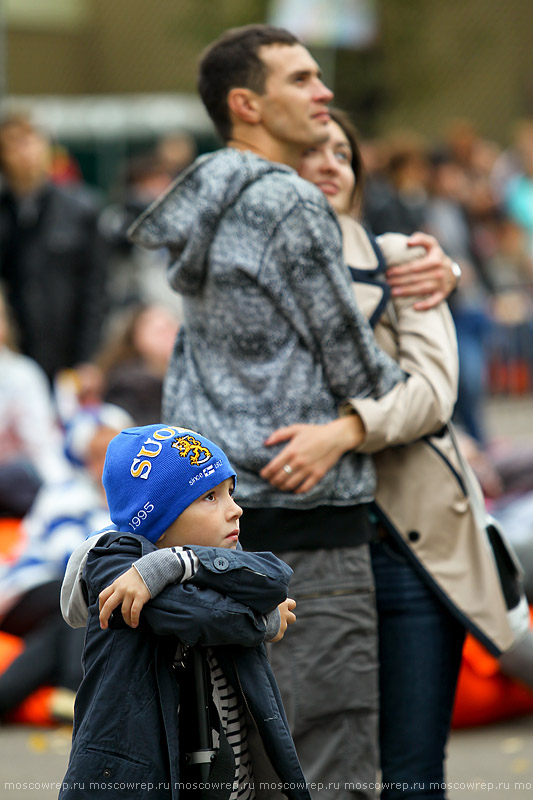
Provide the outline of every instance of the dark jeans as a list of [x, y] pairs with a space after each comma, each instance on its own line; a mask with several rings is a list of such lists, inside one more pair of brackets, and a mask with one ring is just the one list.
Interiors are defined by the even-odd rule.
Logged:
[[373, 571], [375, 575], [379, 630], [380, 690], [380, 738], [383, 800], [435, 798], [444, 798], [444, 759], [465, 632], [463, 627], [424, 582], [390, 539], [371, 545]]
[[489, 320], [483, 312], [474, 310], [462, 310], [454, 312], [454, 319], [456, 327], [459, 357], [459, 374], [458, 395], [454, 415], [458, 422], [463, 426], [467, 433], [483, 446], [486, 440], [486, 432], [483, 418], [484, 414], [484, 396], [485, 392], [487, 360], [486, 351], [486, 340], [490, 330]]

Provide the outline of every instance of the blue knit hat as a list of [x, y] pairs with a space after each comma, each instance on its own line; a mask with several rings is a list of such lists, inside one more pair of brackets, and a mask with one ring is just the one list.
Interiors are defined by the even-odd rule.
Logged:
[[199, 497], [230, 477], [236, 478], [236, 474], [223, 451], [212, 442], [194, 431], [161, 423], [123, 430], [110, 442], [107, 451], [102, 480], [106, 493], [111, 519], [121, 531], [135, 532], [155, 543], [165, 531], [187, 507]]

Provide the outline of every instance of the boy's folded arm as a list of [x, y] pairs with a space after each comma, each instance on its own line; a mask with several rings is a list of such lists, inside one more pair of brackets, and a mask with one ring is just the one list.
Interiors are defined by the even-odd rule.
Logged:
[[140, 537], [129, 534], [119, 535], [113, 534], [102, 536], [94, 547], [88, 553], [83, 576], [90, 594], [97, 595], [133, 565], [142, 555], [143, 547]]
[[158, 635], [175, 635], [184, 643], [192, 646], [199, 644], [204, 646], [235, 645], [254, 647], [264, 642], [269, 633], [265, 616], [255, 612], [247, 606], [238, 602], [211, 589], [201, 589], [190, 584], [174, 584], [167, 587], [155, 598], [147, 603], [143, 609], [141, 619]]
[[198, 587], [211, 588], [228, 595], [257, 611], [264, 614], [276, 608], [279, 603], [286, 599], [292, 571], [287, 565], [271, 553], [250, 553], [219, 548], [195, 546], [165, 548], [151, 552], [134, 562], [134, 566], [141, 576], [153, 599], [166, 586], [175, 582], [189, 581]]
[[[160, 594], [146, 604], [142, 612], [142, 619], [159, 635], [175, 634], [187, 644], [217, 645], [222, 644], [240, 644], [244, 646], [255, 646], [263, 642], [267, 635], [267, 622], [261, 612], [256, 612], [248, 606], [214, 589], [186, 584], [172, 583], [162, 590]], [[141, 539], [130, 534], [119, 538], [115, 535], [113, 540], [103, 538], [88, 554], [85, 576], [93, 600], [98, 608], [98, 593], [129, 568], [142, 552]]]

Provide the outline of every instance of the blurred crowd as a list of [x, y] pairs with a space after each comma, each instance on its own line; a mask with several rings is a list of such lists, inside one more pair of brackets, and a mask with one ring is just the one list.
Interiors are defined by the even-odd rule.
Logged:
[[[153, 152], [133, 158], [121, 171], [110, 197], [105, 201], [96, 190], [84, 183], [77, 163], [64, 147], [54, 146], [49, 137], [24, 114], [12, 114], [0, 123], [0, 277], [2, 293], [2, 342], [4, 352], [18, 352], [16, 363], [44, 381], [60, 425], [63, 429], [78, 410], [115, 398], [141, 424], [158, 420], [162, 379], [180, 321], [180, 300], [165, 281], [165, 253], [141, 251], [127, 243], [126, 232], [132, 221], [150, 204], [195, 157], [194, 141], [187, 135], [170, 136], [158, 143]], [[36, 410], [30, 403], [24, 413]]]
[[[36, 361], [65, 396], [77, 385], [83, 404], [103, 391], [103, 372], [109, 371], [109, 355], [101, 352], [106, 343], [116, 352], [116, 337], [127, 334], [135, 306], [162, 305], [179, 321], [180, 301], [168, 286], [165, 273], [166, 251], [146, 251], [127, 242], [128, 225], [196, 158], [195, 141], [184, 131], [163, 137], [149, 150], [118, 166], [115, 184], [105, 199], [84, 184], [77, 164], [64, 147], [53, 146], [44, 132], [23, 115], [8, 117], [0, 128], [0, 232], [1, 280], [17, 327], [21, 351]], [[533, 389], [533, 119], [517, 121], [507, 148], [482, 137], [471, 122], [459, 119], [449, 124], [440, 142], [429, 142], [414, 131], [399, 131], [379, 139], [364, 139], [362, 149], [367, 174], [362, 215], [374, 235], [392, 231], [410, 234], [419, 229], [433, 234], [464, 272], [459, 288], [450, 299], [459, 340], [461, 373], [456, 420], [483, 447], [487, 437], [483, 416], [483, 398], [486, 392], [525, 394]], [[69, 404], [64, 396], [59, 397], [63, 412]], [[75, 374], [62, 374], [75, 368]]]
[[[84, 183], [75, 159], [23, 114], [13, 114], [0, 123], [0, 487], [0, 516], [24, 520], [15, 550], [7, 552], [0, 538], [0, 630], [26, 638], [27, 653], [33, 653], [23, 689], [19, 678], [25, 672], [0, 677], [0, 714], [30, 690], [48, 680], [74, 689], [79, 675], [61, 677], [57, 661], [48, 665], [39, 652], [64, 653], [64, 641], [57, 639], [57, 595], [68, 555], [93, 528], [106, 525], [107, 516], [100, 481], [105, 445], [122, 426], [159, 422], [162, 384], [180, 322], [180, 300], [166, 282], [167, 251], [149, 251], [130, 244], [126, 234], [131, 223], [196, 157], [195, 141], [182, 131], [163, 138], [151, 149], [120, 166], [116, 183], [106, 199]], [[523, 394], [533, 391], [533, 123], [532, 119], [518, 122], [507, 148], [483, 138], [469, 121], [454, 121], [439, 144], [429, 143], [412, 131], [362, 143], [367, 174], [362, 215], [372, 233], [428, 231], [462, 268], [462, 281], [450, 301], [458, 336], [461, 371], [456, 415], [470, 448], [468, 452], [487, 492], [511, 528], [515, 522], [532, 562], [533, 459], [527, 452], [497, 461], [489, 456], [482, 406], [486, 391]], [[502, 500], [520, 496], [519, 509]]]
[[516, 123], [511, 143], [505, 148], [480, 136], [472, 122], [457, 120], [450, 124], [440, 143], [431, 145], [413, 132], [398, 133], [387, 138], [364, 143], [364, 151], [368, 172], [365, 211], [367, 224], [376, 235], [392, 230], [409, 234], [419, 229], [434, 234], [444, 249], [461, 267], [463, 274], [458, 291], [449, 299], [457, 330], [461, 367], [459, 397], [456, 412], [457, 420], [480, 444], [485, 444], [487, 435], [483, 420], [483, 397], [486, 391], [521, 394], [533, 389], [533, 119]]

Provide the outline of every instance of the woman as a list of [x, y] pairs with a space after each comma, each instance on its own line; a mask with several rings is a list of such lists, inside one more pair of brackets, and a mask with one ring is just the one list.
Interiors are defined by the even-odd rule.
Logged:
[[[350, 215], [362, 168], [354, 132], [344, 116], [333, 112], [328, 142], [307, 152], [299, 174], [316, 184], [327, 196], [340, 219], [346, 256], [359, 306], [374, 326], [379, 345], [397, 360], [410, 377], [380, 400], [354, 399], [343, 430], [338, 421], [322, 426], [295, 425], [276, 431], [267, 441], [271, 445], [289, 442], [262, 471], [262, 476], [278, 487], [299, 493], [307, 491], [336, 463], [343, 436], [353, 436], [354, 412], [360, 424], [359, 451], [374, 454], [377, 474], [376, 517], [379, 540], [371, 545], [379, 624], [380, 698], [380, 742], [383, 785], [382, 797], [445, 797], [443, 762], [466, 626], [495, 654], [507, 649], [514, 641], [496, 571], [483, 536], [478, 532], [465, 494], [453, 446], [443, 428], [452, 413], [457, 387], [457, 354], [453, 324], [446, 304], [421, 314], [402, 299], [389, 302], [389, 292], [381, 277], [386, 265], [379, 247]], [[405, 237], [389, 234], [380, 239], [389, 263], [410, 259]], [[281, 669], [292, 640], [290, 636], [274, 656]], [[303, 603], [293, 590], [300, 609]]]
[[127, 410], [139, 425], [149, 424], [159, 421], [162, 398], [163, 380], [179, 326], [179, 320], [174, 312], [168, 307], [157, 304], [141, 304], [131, 310], [124, 316], [122, 328], [116, 330], [97, 356], [96, 363], [101, 371], [103, 382], [102, 395], [105, 402], [117, 405]]

